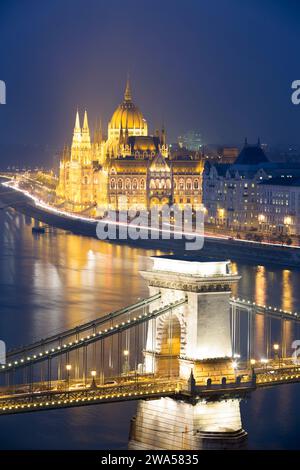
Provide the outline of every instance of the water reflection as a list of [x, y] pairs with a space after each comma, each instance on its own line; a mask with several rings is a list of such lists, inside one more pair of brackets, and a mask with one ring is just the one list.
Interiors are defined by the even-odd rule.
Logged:
[[[8, 219], [0, 214], [0, 292], [1, 300], [0, 335], [10, 345], [25, 343], [82, 322], [134, 302], [140, 297], [148, 296], [148, 287], [137, 271], [146, 267], [147, 255], [160, 253], [109, 244], [86, 238], [58, 232], [36, 237], [32, 236], [31, 226], [26, 224], [22, 217]], [[125, 403], [16, 416], [2, 417], [0, 421], [0, 448], [79, 448], [127, 448], [129, 423], [132, 416], [136, 414], [136, 423], [140, 423], [140, 431], [143, 436], [148, 427], [142, 401], [137, 407], [134, 403]], [[282, 448], [299, 448], [295, 435], [299, 434], [300, 410], [297, 403], [299, 385], [291, 385], [253, 393], [249, 401], [240, 403], [243, 425], [248, 433], [249, 448], [277, 447]], [[288, 310], [300, 310], [299, 272], [237, 263], [234, 267], [242, 277], [234, 294], [262, 304], [270, 304]], [[196, 429], [203, 427], [204, 404], [193, 409], [185, 404], [178, 406], [185, 420], [174, 420], [172, 426], [176, 432], [178, 444], [183, 448], [201, 448], [200, 434], [193, 434]], [[263, 317], [257, 319], [257, 345], [263, 349], [265, 345]], [[290, 322], [285, 322], [284, 333], [288, 346], [298, 334], [298, 328], [291, 328]], [[281, 342], [280, 328], [274, 324], [272, 328], [273, 341]], [[158, 426], [163, 430], [162, 416], [157, 412], [153, 427]], [[62, 429], [63, 433], [57, 433], [57, 429]], [[27, 433], [29, 427], [33, 432]]]
[[200, 401], [196, 404], [182, 401], [177, 401], [170, 398], [162, 398], [158, 400], [139, 401], [136, 415], [131, 422], [129, 445], [129, 449], [144, 450], [150, 449], [163, 450], [191, 450], [214, 449], [238, 449], [245, 448], [247, 434], [242, 428], [239, 399], [233, 399], [211, 402]]

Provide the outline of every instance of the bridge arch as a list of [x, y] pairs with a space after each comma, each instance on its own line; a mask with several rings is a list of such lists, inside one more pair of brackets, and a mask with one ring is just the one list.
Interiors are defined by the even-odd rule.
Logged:
[[156, 351], [159, 355], [159, 359], [157, 363], [156, 370], [159, 375], [179, 375], [179, 360], [181, 356], [185, 354], [185, 348], [186, 326], [183, 313], [171, 312], [173, 313], [161, 316], [157, 321], [157, 334]]

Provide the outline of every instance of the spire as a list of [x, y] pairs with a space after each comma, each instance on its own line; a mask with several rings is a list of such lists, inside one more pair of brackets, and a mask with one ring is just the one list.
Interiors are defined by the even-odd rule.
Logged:
[[103, 139], [102, 128], [102, 124], [101, 117], [98, 121], [97, 119], [95, 123], [94, 138], [94, 142], [97, 144], [101, 144], [101, 143]]
[[75, 122], [74, 133], [75, 131], [75, 130], [80, 132], [81, 130], [80, 125], [80, 121], [78, 107], [77, 109]]
[[98, 143], [99, 141], [98, 126], [98, 120], [96, 119], [94, 127], [94, 143]]
[[244, 146], [247, 146], [248, 144], [247, 137], [245, 137]]
[[100, 117], [99, 124], [99, 142], [101, 143], [103, 139], [102, 124], [102, 120]]
[[89, 133], [88, 120], [87, 116], [87, 112], [85, 109], [84, 117], [83, 128], [82, 130], [86, 132], [87, 130]]
[[127, 102], [131, 102], [132, 100], [131, 90], [129, 76], [128, 74], [127, 78], [126, 87], [124, 96], [124, 100]]
[[165, 128], [164, 124], [162, 124], [161, 137], [161, 145], [165, 145], [166, 143], [166, 137]]
[[90, 133], [88, 123], [87, 111], [85, 109], [84, 118], [84, 119], [82, 131], [82, 143], [85, 147], [86, 146], [90, 147]]
[[78, 108], [76, 114], [75, 125], [73, 135], [72, 147], [74, 148], [80, 146], [81, 142], [81, 137], [82, 139], [81, 132], [79, 113]]

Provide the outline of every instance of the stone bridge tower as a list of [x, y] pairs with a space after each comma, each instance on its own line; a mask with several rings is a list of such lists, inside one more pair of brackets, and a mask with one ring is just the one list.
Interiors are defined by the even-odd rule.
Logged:
[[167, 257], [152, 258], [152, 268], [141, 273], [149, 284], [150, 295], [160, 292], [161, 296], [151, 308], [155, 310], [162, 306], [186, 298], [185, 303], [152, 321], [149, 325], [145, 355], [145, 364], [146, 372], [154, 372], [158, 375], [170, 375], [186, 380], [190, 377], [192, 369], [196, 380], [195, 393], [192, 400], [164, 398], [139, 402], [136, 415], [131, 421], [129, 449], [184, 449], [234, 449], [245, 448], [247, 441], [247, 434], [242, 427], [239, 403], [241, 398], [235, 393], [231, 396], [227, 393], [225, 397], [221, 394], [212, 399], [198, 396], [197, 386], [206, 385], [208, 379], [222, 387], [221, 382], [224, 375], [230, 386], [236, 379], [233, 367], [230, 320], [230, 306], [229, 301], [232, 285], [238, 281], [239, 276], [231, 272], [229, 261], [202, 261], [185, 258], [178, 259]]
[[209, 260], [201, 261], [189, 258], [176, 259], [170, 256], [151, 257], [152, 266], [149, 270], [140, 272], [149, 284], [150, 295], [161, 292], [161, 298], [152, 304], [151, 309], [154, 310], [181, 299], [187, 299], [184, 304], [157, 318], [149, 324], [145, 354], [145, 366], [146, 372], [153, 372], [159, 375], [177, 375], [181, 378], [188, 379], [192, 369], [197, 385], [206, 384], [209, 377], [213, 382], [219, 383], [225, 374], [228, 381], [235, 381], [235, 377], [232, 362], [232, 351], [229, 298], [232, 286], [239, 280], [239, 276], [231, 271], [229, 261], [213, 261]]

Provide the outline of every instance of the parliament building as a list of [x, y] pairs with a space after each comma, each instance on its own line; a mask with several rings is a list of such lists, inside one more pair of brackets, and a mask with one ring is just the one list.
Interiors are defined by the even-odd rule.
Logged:
[[155, 205], [159, 206], [176, 204], [180, 207], [190, 205], [196, 210], [200, 208], [202, 201], [202, 182], [203, 160], [200, 154], [195, 152], [190, 155], [171, 155], [166, 140], [165, 128], [149, 136], [147, 122], [139, 108], [133, 103], [129, 80], [127, 80], [123, 101], [114, 112], [108, 124], [107, 138], [103, 136], [101, 125], [96, 126], [92, 139], [89, 126], [87, 113], [85, 110], [82, 128], [80, 122], [78, 110], [77, 112], [71, 148], [65, 147], [60, 161], [59, 178], [56, 194], [56, 203], [73, 212], [85, 212], [93, 215], [100, 214], [109, 209], [124, 210], [131, 208], [138, 210], [149, 209]]

